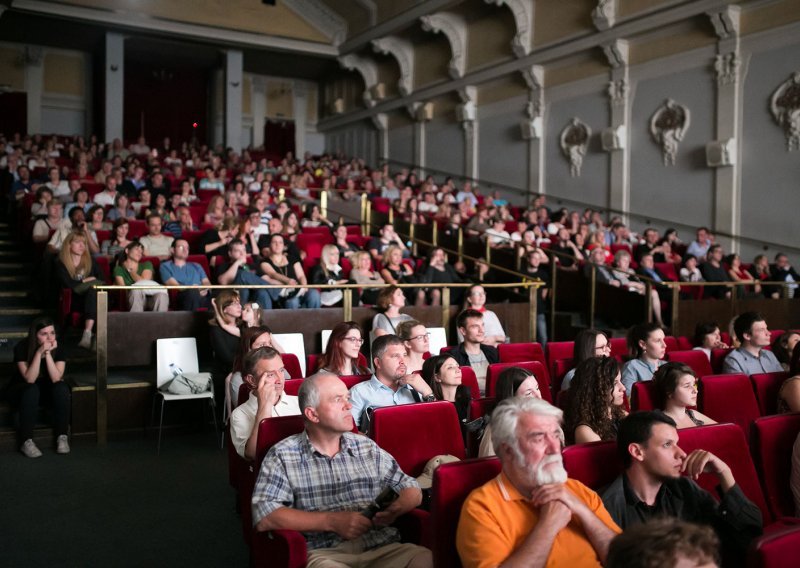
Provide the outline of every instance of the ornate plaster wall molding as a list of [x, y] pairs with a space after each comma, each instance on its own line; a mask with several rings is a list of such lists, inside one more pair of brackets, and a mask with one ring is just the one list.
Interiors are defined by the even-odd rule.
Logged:
[[376, 104], [376, 98], [374, 95], [374, 89], [378, 84], [378, 73], [377, 64], [371, 59], [353, 54], [349, 54], [344, 56], [340, 56], [338, 59], [339, 64], [344, 68], [349, 70], [358, 72], [363, 78], [365, 85], [365, 89], [362, 96], [365, 103], [369, 108]]
[[402, 96], [407, 96], [412, 93], [414, 80], [414, 56], [412, 43], [408, 40], [395, 36], [389, 36], [378, 39], [372, 41], [373, 49], [377, 52], [386, 55], [392, 55], [398, 63], [400, 70], [401, 76], [398, 82], [398, 88]]
[[625, 78], [609, 81], [607, 91], [612, 106], [623, 106], [625, 103], [630, 90], [628, 82]]
[[721, 39], [728, 39], [739, 35], [740, 27], [740, 19], [741, 9], [737, 6], [731, 5], [722, 10], [717, 12], [709, 12], [708, 15], [717, 35]]
[[533, 65], [522, 71], [522, 75], [526, 83], [530, 90], [528, 103], [526, 105], [526, 112], [531, 119], [542, 116], [544, 109], [544, 67], [540, 65]]
[[347, 36], [347, 21], [336, 12], [329, 8], [325, 3], [320, 0], [284, 0], [284, 4], [290, 9], [324, 35], [329, 38], [336, 47], [346, 40]]
[[650, 121], [650, 132], [654, 140], [661, 146], [664, 165], [674, 165], [675, 163], [680, 141], [682, 141], [690, 125], [690, 110], [671, 99], [667, 99], [653, 114]]
[[770, 100], [770, 111], [776, 123], [783, 128], [786, 139], [787, 151], [800, 150], [800, 72], [795, 72], [775, 90]]
[[611, 67], [615, 69], [629, 64], [629, 45], [628, 40], [618, 39], [603, 46], [603, 51]]
[[603, 31], [609, 29], [614, 26], [616, 20], [617, 8], [617, 0], [599, 0], [597, 5], [592, 12], [592, 19], [595, 26], [598, 30]]
[[533, 42], [533, 38], [535, 7], [535, 0], [485, 0], [486, 3], [501, 6], [506, 5], [511, 11], [515, 20], [517, 32], [511, 43], [514, 54], [518, 57], [522, 57], [530, 53]]
[[736, 51], [732, 51], [727, 53], [717, 55], [715, 59], [714, 68], [718, 85], [725, 85], [734, 84], [737, 80], [741, 64], [741, 59]]
[[456, 79], [462, 77], [466, 70], [466, 58], [468, 30], [466, 19], [462, 15], [450, 12], [440, 12], [434, 14], [422, 16], [420, 20], [424, 30], [436, 33], [443, 33], [447, 38], [451, 48], [452, 56], [448, 68], [451, 78]]
[[459, 99], [463, 102], [456, 107], [456, 116], [458, 121], [462, 123], [469, 122], [473, 122], [477, 120], [477, 86], [468, 86], [458, 90]]
[[569, 162], [570, 166], [570, 173], [572, 177], [579, 177], [581, 170], [583, 159], [587, 151], [592, 132], [591, 128], [575, 116], [562, 131], [559, 140], [562, 153]]
[[380, 131], [387, 131], [389, 126], [388, 121], [388, 115], [385, 113], [377, 113], [373, 115], [372, 114], [371, 119], [376, 129]]

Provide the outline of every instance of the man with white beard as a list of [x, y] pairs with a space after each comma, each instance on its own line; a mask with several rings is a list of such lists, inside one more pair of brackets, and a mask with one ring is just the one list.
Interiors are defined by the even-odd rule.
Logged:
[[577, 480], [569, 479], [563, 466], [561, 451], [564, 437], [561, 427], [562, 411], [542, 399], [515, 397], [502, 401], [492, 413], [491, 422], [492, 441], [502, 464], [501, 475], [472, 492], [463, 505], [459, 522], [456, 543], [464, 568], [490, 567], [601, 566], [606, 557], [610, 541], [620, 530], [611, 518], [597, 494]]

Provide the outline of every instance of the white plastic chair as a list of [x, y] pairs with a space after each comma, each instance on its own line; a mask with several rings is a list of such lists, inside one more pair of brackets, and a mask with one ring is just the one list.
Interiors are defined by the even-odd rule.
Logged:
[[441, 348], [447, 346], [447, 340], [444, 327], [427, 327], [427, 331], [431, 334], [429, 340], [429, 352], [433, 355], [440, 354]]
[[291, 353], [297, 356], [303, 377], [307, 376], [306, 371], [306, 355], [303, 334], [301, 333], [277, 333], [272, 335], [285, 353]]
[[[169, 401], [186, 400], [209, 399], [214, 424], [215, 432], [218, 430], [216, 421], [214, 389], [202, 393], [181, 395], [162, 392], [160, 388], [174, 377], [170, 367], [174, 365], [186, 373], [199, 373], [196, 341], [195, 337], [185, 337], [183, 338], [166, 338], [157, 340], [157, 360], [156, 377], [157, 395], [161, 397], [161, 404], [158, 443], [158, 453], [160, 453], [161, 438], [165, 403]], [[210, 380], [212, 375], [208, 374]]]
[[332, 330], [330, 329], [325, 329], [321, 331], [322, 353], [325, 353], [330, 336], [332, 334]]

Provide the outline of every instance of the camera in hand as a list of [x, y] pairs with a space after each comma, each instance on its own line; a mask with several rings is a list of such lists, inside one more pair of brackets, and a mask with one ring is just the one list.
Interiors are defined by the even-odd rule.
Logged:
[[369, 519], [372, 519], [375, 515], [377, 513], [384, 510], [400, 496], [395, 490], [390, 487], [386, 487], [361, 513]]

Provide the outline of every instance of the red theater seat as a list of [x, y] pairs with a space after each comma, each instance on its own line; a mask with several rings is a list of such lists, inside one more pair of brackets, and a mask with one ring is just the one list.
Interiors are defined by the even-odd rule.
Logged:
[[611, 351], [611, 356], [615, 358], [620, 362], [624, 362], [628, 357], [629, 355], [626, 338], [612, 338], [609, 340]]
[[564, 462], [564, 466], [570, 477], [576, 479], [592, 489], [598, 491], [611, 483], [623, 470], [622, 462], [618, 456], [616, 442], [603, 441], [580, 444], [566, 447], [562, 454]]
[[774, 373], [763, 373], [755, 374], [750, 376], [750, 381], [753, 387], [761, 416], [767, 416], [777, 413], [777, 404], [779, 391], [785, 379], [789, 377], [789, 373], [785, 372], [776, 372]]
[[631, 411], [638, 411], [653, 410], [658, 408], [657, 403], [657, 392], [653, 381], [638, 381], [632, 385], [631, 400]]
[[667, 354], [666, 358], [670, 361], [683, 363], [689, 366], [700, 379], [704, 376], [713, 374], [713, 370], [708, 358], [704, 352], [699, 350], [692, 350], [688, 351], [674, 351]]
[[487, 370], [486, 387], [486, 397], [492, 397], [496, 396], [495, 389], [498, 377], [502, 371], [508, 368], [516, 367], [525, 369], [533, 373], [537, 380], [543, 398], [549, 402], [552, 402], [552, 395], [547, 370], [544, 364], [538, 361], [530, 361], [526, 362], [506, 363], [498, 363], [489, 365]]
[[283, 363], [284, 367], [289, 374], [292, 379], [303, 379], [303, 374], [299, 362], [298, 358], [295, 354], [291, 353], [282, 353], [281, 356]]
[[471, 367], [467, 366], [460, 367], [462, 375], [461, 380], [463, 385], [467, 386], [470, 390], [471, 399], [478, 399], [481, 395], [478, 381], [474, 371]]
[[508, 343], [508, 344], [498, 344], [498, 350], [501, 363], [521, 362], [532, 361], [539, 361], [545, 364], [546, 360], [540, 343]]
[[724, 361], [727, 356], [733, 349], [713, 349], [711, 352], [711, 366], [714, 373], [718, 374], [723, 373], [723, 369]]
[[680, 349], [676, 338], [672, 336], [665, 336], [666, 352], [668, 353], [672, 351], [676, 351]]
[[557, 376], [555, 369], [555, 365], [556, 361], [561, 360], [572, 359], [574, 356], [574, 341], [556, 342], [552, 341], [547, 343], [546, 348], [546, 354], [547, 364], [553, 376]]
[[787, 526], [763, 536], [752, 543], [747, 556], [747, 568], [796, 568], [798, 560], [797, 554], [800, 549], [800, 526]]
[[698, 409], [717, 422], [731, 422], [740, 426], [744, 432], [748, 434], [751, 423], [760, 416], [758, 406], [748, 376], [741, 374], [730, 374], [728, 375], [709, 375], [701, 378], [699, 386]]
[[790, 486], [791, 467], [793, 447], [800, 430], [800, 413], [764, 417], [756, 420], [753, 425], [751, 450], [762, 484], [767, 502], [772, 513], [776, 518], [795, 515], [794, 501]]

